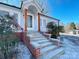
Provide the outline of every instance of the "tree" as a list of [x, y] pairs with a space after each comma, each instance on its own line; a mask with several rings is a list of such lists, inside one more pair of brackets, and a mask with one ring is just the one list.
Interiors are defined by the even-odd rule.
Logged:
[[77, 25], [73, 22], [70, 23], [65, 26], [65, 32], [68, 33], [73, 30], [77, 29], [76, 26]]
[[72, 30], [76, 29], [76, 26], [74, 22], [73, 22], [71, 23], [70, 24], [70, 29]]
[[[0, 52], [4, 55], [4, 59], [11, 59], [10, 56], [12, 56], [12, 50], [15, 46], [15, 44], [19, 41], [15, 34], [14, 35], [14, 30], [18, 28], [17, 27], [15, 24], [13, 17], [12, 17], [8, 15], [3, 15], [5, 16], [0, 16], [0, 49], [1, 47]], [[12, 39], [12, 37], [13, 37], [13, 38]], [[1, 56], [0, 55], [0, 57], [1, 57]]]
[[46, 7], [48, 7], [47, 2], [49, 1], [45, 0], [32, 0], [35, 1], [41, 8], [41, 12], [45, 14], [49, 13], [48, 12], [48, 8]]

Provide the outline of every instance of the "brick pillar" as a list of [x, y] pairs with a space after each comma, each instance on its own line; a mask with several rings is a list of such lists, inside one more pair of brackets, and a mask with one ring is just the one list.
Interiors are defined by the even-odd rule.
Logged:
[[38, 32], [40, 32], [40, 14], [38, 12]]

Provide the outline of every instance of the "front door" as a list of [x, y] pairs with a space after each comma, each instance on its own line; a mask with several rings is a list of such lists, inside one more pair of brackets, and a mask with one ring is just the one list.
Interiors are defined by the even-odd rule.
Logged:
[[33, 16], [29, 15], [28, 15], [27, 24], [27, 28], [28, 32], [29, 30], [33, 30]]

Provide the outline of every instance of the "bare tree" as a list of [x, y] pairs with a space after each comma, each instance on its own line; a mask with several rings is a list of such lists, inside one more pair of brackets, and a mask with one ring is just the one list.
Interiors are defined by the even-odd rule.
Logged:
[[41, 12], [45, 14], [49, 13], [48, 12], [48, 8], [47, 1], [49, 0], [33, 0], [36, 1], [41, 8]]

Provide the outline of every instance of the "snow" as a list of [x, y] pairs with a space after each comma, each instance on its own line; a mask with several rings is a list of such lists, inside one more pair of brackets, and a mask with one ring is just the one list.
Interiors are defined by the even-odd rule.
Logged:
[[79, 59], [79, 46], [74, 44], [75, 43], [71, 43], [73, 42], [69, 40], [64, 38], [63, 47], [64, 45], [65, 54], [60, 57], [59, 59]]
[[19, 50], [19, 54], [18, 52], [16, 59], [31, 59], [31, 54], [27, 47], [22, 43], [19, 43], [17, 47], [15, 47]]
[[[60, 56], [60, 58], [58, 59], [79, 59], [79, 46], [77, 45], [67, 38], [64, 37], [63, 40], [63, 46], [65, 53], [64, 55]], [[17, 48], [21, 51], [20, 52], [17, 56], [17, 59], [31, 59], [32, 58], [33, 59], [31, 54], [28, 49], [24, 44], [20, 43]], [[74, 38], [74, 40], [75, 40], [75, 39]]]

